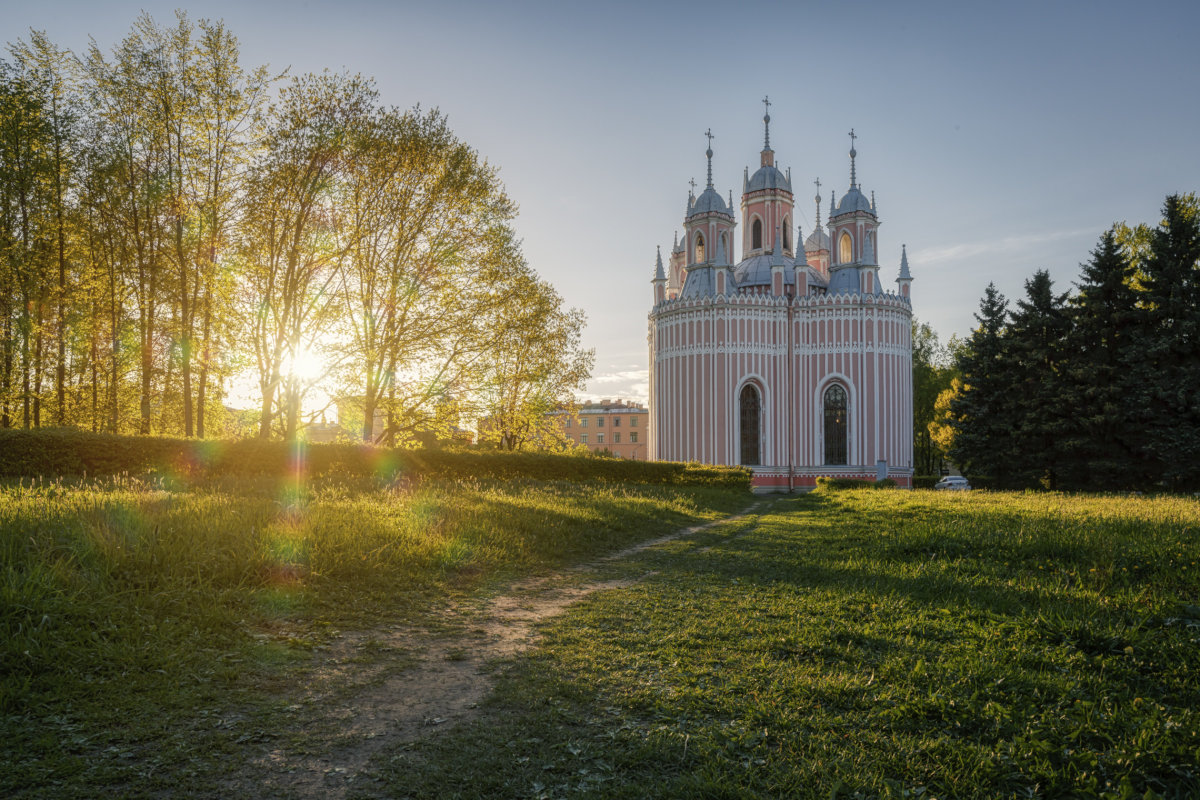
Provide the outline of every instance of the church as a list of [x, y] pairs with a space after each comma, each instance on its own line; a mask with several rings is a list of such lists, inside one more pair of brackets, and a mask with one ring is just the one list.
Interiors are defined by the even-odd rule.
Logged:
[[[749, 466], [756, 492], [803, 490], [822, 476], [892, 480], [909, 488], [913, 474], [911, 280], [905, 249], [901, 247], [895, 289], [885, 289], [879, 264], [878, 211], [873, 191], [868, 198], [857, 180], [855, 136], [851, 130], [849, 187], [840, 199], [830, 194], [827, 225], [820, 225], [822, 198], [817, 180], [815, 228], [805, 240], [795, 220], [791, 170], [780, 171], [770, 144], [770, 104], [765, 98], [764, 143], [757, 171], [744, 174], [738, 223], [731, 191], [727, 202], [712, 184], [712, 132], [707, 133], [708, 182], [701, 194], [689, 191], [683, 225], [665, 265], [660, 249], [652, 281], [654, 304], [649, 316], [650, 407], [649, 458]], [[739, 227], [742, 260], [732, 260]]]

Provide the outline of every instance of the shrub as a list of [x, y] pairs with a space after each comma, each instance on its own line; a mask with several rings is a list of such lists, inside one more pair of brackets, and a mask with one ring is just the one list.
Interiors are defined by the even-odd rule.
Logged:
[[654, 484], [698, 485], [749, 490], [751, 474], [747, 468], [675, 462], [652, 462], [556, 454], [437, 450], [402, 450], [343, 443], [312, 444], [257, 440], [188, 440], [163, 437], [141, 437], [98, 434], [69, 429], [14, 430], [0, 430], [0, 477], [19, 478], [155, 474], [180, 480], [264, 475], [282, 477], [299, 473], [311, 476], [329, 475], [373, 476], [383, 479], [529, 479]]
[[912, 487], [915, 489], [932, 489], [940, 479], [940, 476], [934, 475], [914, 475], [912, 479]]
[[819, 477], [816, 480], [816, 490], [833, 491], [863, 489], [873, 489], [894, 488], [899, 486], [894, 479], [888, 478], [876, 481], [867, 479]]

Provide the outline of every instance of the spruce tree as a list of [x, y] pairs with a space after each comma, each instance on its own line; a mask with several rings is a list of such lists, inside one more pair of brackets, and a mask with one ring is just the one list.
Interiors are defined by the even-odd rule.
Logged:
[[1162, 487], [1172, 490], [1194, 490], [1200, 488], [1200, 207], [1195, 195], [1171, 195], [1164, 203], [1162, 223], [1151, 232], [1148, 253], [1142, 266], [1144, 290], [1139, 329], [1140, 359], [1134, 374], [1136, 390], [1131, 397], [1140, 448]]
[[1013, 401], [1010, 418], [1012, 423], [1013, 477], [1017, 485], [1057, 488], [1061, 457], [1060, 442], [1066, 435], [1070, 411], [1065, 407], [1064, 386], [1060, 370], [1069, 323], [1065, 310], [1066, 294], [1055, 295], [1049, 273], [1040, 269], [1025, 284], [1026, 298], [1019, 301], [1010, 321], [1002, 359], [1008, 379], [1007, 389]]
[[1011, 480], [1012, 463], [1011, 440], [1012, 417], [1005, 384], [1006, 365], [1003, 337], [1007, 320], [1007, 301], [993, 284], [989, 284], [975, 317], [978, 323], [958, 357], [956, 366], [963, 386], [951, 402], [950, 421], [954, 429], [952, 459], [964, 473], [977, 480], [988, 477], [998, 485], [1008, 485]]
[[1132, 442], [1128, 397], [1133, 388], [1130, 381], [1138, 353], [1133, 347], [1139, 292], [1132, 286], [1133, 266], [1115, 228], [1104, 233], [1081, 272], [1077, 295], [1071, 299], [1068, 313], [1071, 323], [1060, 372], [1063, 385], [1064, 408], [1069, 414], [1065, 438], [1060, 442], [1061, 484], [1064, 488], [1099, 490], [1134, 487], [1142, 483], [1147, 470]]

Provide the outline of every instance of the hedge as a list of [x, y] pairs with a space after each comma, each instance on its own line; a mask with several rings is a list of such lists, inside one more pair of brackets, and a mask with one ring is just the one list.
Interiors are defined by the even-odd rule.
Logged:
[[830, 491], [858, 489], [870, 489], [893, 488], [899, 486], [894, 479], [886, 478], [876, 481], [864, 479], [824, 477], [817, 477], [816, 482], [816, 490]]
[[486, 479], [530, 478], [540, 480], [593, 481], [636, 483], [704, 485], [750, 490], [751, 472], [744, 468], [673, 462], [653, 462], [555, 454], [433, 450], [401, 450], [340, 443], [291, 445], [280, 441], [246, 440], [195, 440], [98, 434], [69, 429], [14, 430], [0, 428], [0, 477], [15, 478], [163, 474], [185, 479], [292, 474], [300, 467], [306, 475], [318, 476], [336, 473], [390, 479], [401, 477], [445, 479], [475, 478]]

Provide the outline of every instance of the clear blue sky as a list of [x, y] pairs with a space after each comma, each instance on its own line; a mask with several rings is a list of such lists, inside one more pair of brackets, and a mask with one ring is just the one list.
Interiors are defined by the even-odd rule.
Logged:
[[[704, 182], [705, 129], [714, 132], [714, 182], [722, 194], [740, 192], [743, 166], [757, 167], [764, 93], [772, 98], [771, 142], [780, 166], [791, 167], [804, 233], [812, 231], [812, 178], [841, 194], [848, 186], [848, 130], [856, 128], [859, 182], [876, 195], [881, 221], [879, 256], [886, 279], [893, 280], [903, 242], [909, 247], [915, 313], [946, 338], [967, 333], [987, 282], [1015, 300], [1034, 269], [1047, 268], [1061, 291], [1068, 289], [1101, 233], [1115, 221], [1155, 222], [1167, 193], [1200, 190], [1200, 5], [1193, 2], [990, 3], [520, 2], [240, 2], [188, 4], [191, 18], [222, 18], [242, 42], [243, 62], [296, 72], [345, 69], [374, 76], [386, 104], [439, 106], [458, 135], [494, 163], [521, 210], [518, 227], [529, 262], [590, 318], [585, 341], [598, 355], [589, 396], [646, 399], [646, 326], [655, 244], [668, 248], [681, 224], [689, 178]], [[169, 25], [175, 4], [152, 2], [0, 2], [4, 42], [25, 36], [30, 27], [45, 30], [58, 45], [82, 51], [91, 35], [106, 50], [120, 40], [142, 8]]]

